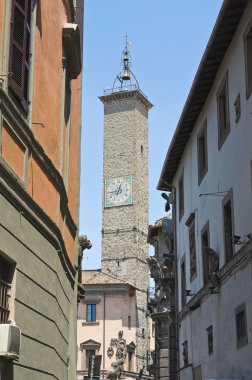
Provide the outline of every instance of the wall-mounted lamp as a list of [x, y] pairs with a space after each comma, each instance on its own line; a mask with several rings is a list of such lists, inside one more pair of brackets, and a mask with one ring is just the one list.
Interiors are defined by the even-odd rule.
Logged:
[[167, 213], [170, 209], [170, 201], [169, 196], [165, 193], [161, 193], [162, 199], [163, 197], [166, 201], [165, 206], [165, 210]]
[[187, 297], [192, 296], [196, 295], [190, 292], [192, 291], [190, 289], [186, 289], [186, 295]]
[[246, 243], [247, 239], [250, 240], [252, 238], [251, 233], [247, 234], [243, 234], [243, 239], [244, 240], [240, 240], [242, 239], [242, 236], [240, 235], [238, 235], [234, 234], [233, 237], [233, 244], [236, 245], [241, 245]]

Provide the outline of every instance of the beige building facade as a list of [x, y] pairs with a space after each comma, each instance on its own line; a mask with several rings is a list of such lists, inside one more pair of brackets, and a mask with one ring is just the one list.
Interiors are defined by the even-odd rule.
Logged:
[[[110, 275], [103, 273], [99, 270], [92, 270], [90, 271], [83, 271], [83, 285], [85, 289], [85, 297], [79, 305], [77, 326], [78, 334], [77, 342], [78, 348], [78, 356], [77, 379], [83, 379], [83, 376], [88, 376], [88, 367], [90, 355], [102, 355], [100, 378], [105, 378], [113, 368], [112, 363], [116, 362], [117, 358], [118, 340], [121, 331], [121, 344], [125, 349], [125, 360], [123, 366], [123, 372], [127, 379], [135, 378], [138, 376], [137, 369], [136, 344], [137, 322], [136, 295], [136, 288], [131, 284], [127, 282]], [[154, 348], [154, 343], [153, 338], [154, 330], [149, 319], [145, 334], [149, 352]], [[146, 364], [145, 359], [141, 362], [142, 366]]]

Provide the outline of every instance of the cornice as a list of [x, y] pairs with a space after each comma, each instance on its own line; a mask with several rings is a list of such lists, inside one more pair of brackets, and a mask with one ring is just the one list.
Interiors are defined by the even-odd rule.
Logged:
[[68, 206], [68, 199], [64, 183], [62, 177], [59, 172], [55, 167], [51, 160], [47, 155], [42, 147], [39, 142], [35, 139], [34, 135], [27, 122], [22, 116], [6, 93], [1, 87], [0, 90], [0, 109], [7, 122], [9, 123], [10, 127], [15, 127], [15, 131], [20, 139], [23, 143], [32, 153], [38, 160], [42, 165], [44, 169], [54, 184], [57, 188], [60, 194], [60, 201], [68, 222], [69, 227], [74, 235], [76, 235], [77, 227], [73, 219]]
[[87, 295], [91, 293], [100, 293], [100, 292], [108, 294], [113, 294], [128, 293], [129, 289], [130, 289], [130, 285], [126, 284], [101, 284], [83, 284], [86, 294]]
[[141, 91], [137, 89], [138, 90], [128, 91], [124, 90], [117, 92], [113, 92], [109, 94], [101, 96], [99, 98], [104, 104], [111, 101], [127, 99], [128, 98], [135, 98], [142, 102], [144, 106], [148, 109], [151, 109], [153, 106], [153, 104], [145, 97]]
[[[230, 279], [234, 272], [238, 271], [240, 267], [241, 269], [248, 261], [252, 260], [252, 242], [250, 241], [233, 256], [232, 260], [227, 263], [216, 273], [220, 283], [219, 287], [221, 287], [226, 280]], [[190, 310], [190, 306], [197, 305], [200, 307], [203, 302], [210, 296], [219, 297], [219, 289], [217, 288], [216, 292], [212, 293], [210, 290], [209, 286], [213, 286], [211, 282], [200, 289], [183, 308], [178, 314], [178, 318], [179, 322], [186, 318], [188, 314], [194, 312]]]

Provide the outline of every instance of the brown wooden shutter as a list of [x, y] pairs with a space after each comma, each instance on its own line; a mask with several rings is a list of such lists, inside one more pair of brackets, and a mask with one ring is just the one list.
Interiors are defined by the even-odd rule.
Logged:
[[31, 0], [12, 0], [11, 28], [10, 41], [10, 49], [9, 66], [9, 70], [12, 74], [9, 81], [9, 86], [20, 100], [24, 100], [27, 101], [28, 85], [29, 61], [29, 51], [30, 29], [30, 10]]

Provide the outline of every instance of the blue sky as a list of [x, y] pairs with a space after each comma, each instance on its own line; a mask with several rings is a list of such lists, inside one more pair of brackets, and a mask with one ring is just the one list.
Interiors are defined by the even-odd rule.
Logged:
[[138, 81], [141, 89], [148, 97], [155, 107], [149, 111], [149, 223], [153, 224], [156, 220], [165, 215], [164, 202], [156, 188], [166, 153], [188, 94], [202, 55], [205, 49], [223, 0], [85, 0], [84, 33], [83, 88], [82, 121], [81, 191], [80, 198], [80, 234], [86, 234], [91, 241], [93, 246], [91, 250], [85, 252], [83, 267], [87, 269], [95, 269], [100, 267], [101, 250], [102, 208], [102, 188], [103, 184], [102, 173], [103, 147], [103, 106], [98, 97], [103, 94], [103, 90], [112, 87], [114, 80], [121, 69], [121, 54], [125, 44], [125, 37], [126, 31], [132, 44], [130, 50], [132, 61], [132, 70]]

